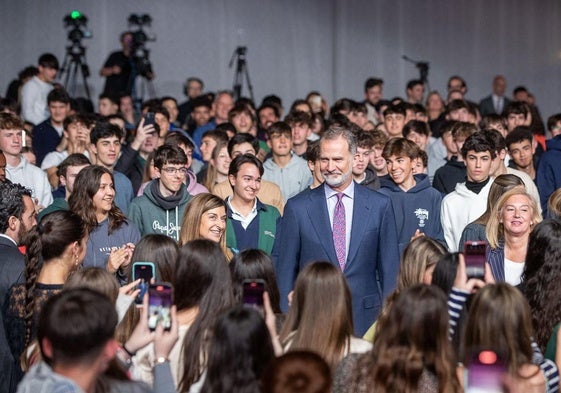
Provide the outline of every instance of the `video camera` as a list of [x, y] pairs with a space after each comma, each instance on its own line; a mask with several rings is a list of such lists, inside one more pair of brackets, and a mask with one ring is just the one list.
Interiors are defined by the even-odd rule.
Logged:
[[73, 45], [79, 45], [82, 39], [88, 39], [92, 38], [93, 34], [87, 27], [88, 18], [83, 14], [80, 11], [74, 10], [63, 18], [64, 26], [66, 28], [70, 28], [67, 38], [71, 41]]

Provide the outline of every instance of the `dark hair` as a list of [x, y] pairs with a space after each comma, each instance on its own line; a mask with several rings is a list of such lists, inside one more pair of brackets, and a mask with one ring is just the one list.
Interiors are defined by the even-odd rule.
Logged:
[[301, 105], [306, 105], [309, 109], [310, 113], [313, 113], [313, 111], [309, 103], [304, 99], [297, 99], [293, 101], [290, 108], [289, 113], [296, 111], [296, 108]]
[[154, 167], [160, 170], [167, 164], [182, 165], [186, 164], [188, 160], [186, 155], [184, 151], [180, 148], [172, 145], [164, 144], [158, 148], [155, 152], [154, 159]]
[[561, 222], [557, 219], [548, 219], [536, 225], [529, 235], [528, 248], [522, 279], [524, 286], [524, 293], [530, 305], [536, 341], [542, 350], [544, 350], [554, 326], [561, 318], [561, 298], [559, 284], [561, 277], [561, 233]]
[[364, 90], [365, 92], [369, 89], [376, 86], [383, 86], [384, 81], [381, 79], [372, 77], [367, 79], [364, 85]]
[[262, 250], [254, 249], [248, 249], [235, 254], [229, 265], [232, 281], [234, 293], [234, 297], [238, 302], [242, 302], [243, 284], [244, 279], [263, 279], [265, 282], [265, 290], [268, 292], [272, 308], [275, 314], [282, 314], [280, 307], [280, 294], [276, 279], [272, 260], [270, 256]]
[[292, 127], [299, 124], [303, 124], [308, 126], [310, 128], [314, 127], [313, 126], [313, 119], [311, 115], [305, 112], [299, 111], [295, 111], [290, 113], [285, 117], [284, 121], [289, 125]]
[[[110, 175], [112, 183], [114, 184], [114, 178], [112, 172], [105, 168], [97, 165], [93, 165], [83, 169], [76, 177], [73, 190], [68, 201], [70, 210], [76, 213], [84, 220], [88, 232], [92, 231], [98, 224], [96, 216], [96, 210], [93, 201], [94, 195], [98, 192], [102, 176], [106, 174]], [[126, 217], [113, 201], [112, 206], [108, 215], [109, 221], [108, 236], [115, 230], [121, 227], [123, 224], [128, 225]]]
[[84, 154], [78, 153], [71, 154], [65, 159], [57, 166], [57, 177], [61, 176], [66, 177], [68, 167], [75, 166], [89, 165], [91, 164], [88, 158]]
[[527, 117], [530, 112], [529, 108], [527, 104], [521, 101], [512, 101], [505, 107], [504, 112], [504, 116], [507, 117], [511, 114], [523, 114], [525, 118]]
[[269, 109], [273, 110], [275, 117], [278, 118], [280, 117], [280, 111], [278, 105], [271, 103], [262, 103], [260, 107], [257, 110], [257, 114], [259, 115], [261, 111], [265, 109]]
[[416, 120], [409, 120], [404, 126], [402, 132], [404, 137], [407, 137], [411, 132], [415, 132], [417, 133], [428, 137], [430, 135], [430, 131], [427, 123], [422, 121]]
[[32, 199], [32, 191], [18, 183], [4, 182], [0, 184], [0, 233], [4, 234], [8, 228], [9, 224], [9, 218], [13, 216], [21, 220], [25, 207], [23, 197], [27, 196]]
[[192, 141], [181, 133], [182, 132], [172, 131], [167, 134], [165, 139], [164, 144], [178, 147], [182, 150], [180, 146], [180, 145], [184, 145], [187, 148], [194, 150], [196, 148], [195, 147]]
[[173, 101], [176, 105], [178, 104], [177, 99], [173, 98], [175, 97], [169, 96], [163, 96], [163, 98], [162, 96], [160, 100], [163, 104], [164, 101], [169, 101], [169, 100]]
[[272, 94], [264, 97], [263, 97], [262, 101], [262, 105], [269, 104], [269, 103], [275, 105], [280, 110], [281, 107], [282, 109], [282, 102], [281, 98], [276, 95]]
[[461, 152], [463, 158], [465, 159], [469, 151], [474, 151], [478, 153], [488, 151], [492, 159], [495, 159], [497, 154], [497, 150], [494, 142], [489, 135], [489, 133], [480, 131], [473, 134], [467, 138], [462, 147]]
[[235, 129], [234, 126], [229, 123], [223, 123], [213, 130], [209, 130], [203, 133], [201, 139], [203, 139], [206, 137], [211, 138], [217, 142], [220, 141], [224, 142], [224, 144], [228, 144], [228, 136], [225, 130], [219, 130], [218, 127], [223, 125], [225, 124], [229, 124], [233, 129], [233, 133], [235, 133]]
[[55, 55], [54, 55], [50, 53], [44, 53], [39, 57], [38, 61], [38, 65], [47, 68], [51, 68], [57, 70], [59, 69], [59, 64], [58, 60]]
[[95, 145], [98, 141], [98, 140], [115, 136], [120, 140], [123, 138], [124, 134], [120, 127], [114, 124], [107, 122], [101, 121], [103, 122], [97, 122], [93, 128], [90, 133], [90, 142]]
[[273, 360], [265, 371], [262, 380], [262, 389], [263, 393], [330, 393], [332, 384], [331, 371], [329, 366], [322, 357], [313, 352], [300, 350], [295, 350], [288, 352]]
[[[228, 140], [228, 135], [227, 133], [228, 131], [235, 135], [237, 131], [235, 127], [232, 123], [228, 122], [226, 122], [216, 126], [215, 130], [216, 132], [225, 133], [225, 139], [226, 143]], [[218, 137], [223, 138], [221, 135]], [[203, 136], [204, 138], [204, 133]]]
[[120, 99], [116, 95], [104, 92], [105, 93], [100, 94], [99, 96], [99, 100], [106, 99], [110, 100], [112, 104], [119, 106], [120, 102], [119, 103]]
[[17, 103], [14, 99], [8, 98], [1, 98], [0, 101], [0, 112], [4, 112], [7, 111], [15, 113], [17, 113], [18, 107]]
[[64, 120], [63, 121], [63, 130], [67, 130], [70, 125], [75, 124], [81, 124], [85, 126], [87, 124], [85, 119], [82, 115], [78, 114], [71, 114], [73, 115], [66, 116]]
[[239, 99], [234, 106], [228, 113], [228, 120], [231, 124], [233, 118], [243, 113], [247, 114], [254, 123], [254, 118], [250, 108], [249, 106], [243, 103], [239, 103]]
[[25, 324], [26, 328], [25, 337], [25, 346], [30, 344], [32, 337], [32, 327], [35, 310], [35, 289], [38, 275], [43, 265], [53, 259], [61, 256], [69, 245], [75, 242], [80, 242], [86, 235], [88, 231], [85, 224], [81, 218], [73, 212], [66, 210], [61, 210], [50, 213], [44, 216], [40, 224], [34, 227], [28, 232], [24, 241], [27, 250], [26, 254], [25, 285], [26, 290], [25, 309]]
[[260, 381], [265, 369], [274, 358], [274, 353], [270, 335], [263, 318], [257, 311], [241, 306], [236, 306], [218, 319], [214, 327], [209, 347], [205, 381], [201, 389], [201, 393], [220, 393], [228, 391], [235, 392], [260, 393]]
[[525, 141], [533, 142], [533, 134], [529, 127], [523, 126], [517, 126], [511, 131], [507, 135], [505, 139], [506, 146], [510, 149], [510, 145], [515, 143], [519, 143]]
[[292, 132], [291, 128], [286, 122], [282, 121], [280, 121], [273, 123], [267, 130], [267, 135], [269, 138], [273, 138], [271, 137], [276, 134], [280, 135], [284, 135], [291, 139], [292, 139]]
[[309, 142], [307, 147], [305, 156], [307, 160], [307, 161], [315, 163], [319, 159], [320, 155], [320, 147], [319, 140], [315, 140], [317, 141]]
[[32, 78], [32, 77], [37, 75], [38, 73], [38, 68], [34, 66], [28, 66], [21, 70], [18, 74], [18, 79], [22, 81], [27, 78]]
[[453, 75], [448, 79], [447, 88], [450, 89], [450, 82], [453, 80], [459, 80], [461, 83], [461, 87], [466, 87], [466, 83], [464, 79], [461, 76], [457, 75]]
[[561, 113], [558, 113], [551, 116], [547, 119], [547, 127], [550, 132], [551, 132], [558, 122], [561, 122]]
[[399, 114], [405, 116], [406, 116], [406, 111], [405, 107], [401, 104], [390, 104], [384, 111], [382, 115], [387, 116], [391, 114]]
[[228, 145], [228, 152], [231, 158], [234, 146], [242, 144], [247, 143], [251, 144], [257, 154], [259, 150], [259, 140], [255, 137], [249, 134], [245, 133], [237, 133], [229, 140]]
[[197, 97], [190, 101], [191, 103], [191, 107], [194, 109], [198, 107], [205, 107], [209, 109], [213, 108], [212, 107], [212, 102], [204, 95], [200, 95], [202, 96]]
[[47, 96], [47, 103], [48, 105], [55, 102], [59, 102], [65, 104], [70, 104], [71, 100], [69, 95], [68, 94], [65, 89], [60, 88], [55, 89], [51, 90]]
[[464, 108], [469, 111], [469, 106], [467, 102], [465, 100], [461, 99], [455, 99], [457, 100], [453, 100], [447, 104], [446, 109], [446, 113], [449, 113], [460, 109], [464, 109]]
[[415, 79], [408, 81], [406, 88], [409, 90], [414, 88], [415, 86], [420, 85], [424, 85], [423, 81], [419, 79]]
[[172, 282], [177, 268], [177, 258], [179, 251], [177, 243], [168, 236], [160, 234], [149, 234], [142, 237], [135, 247], [131, 260], [131, 267], [133, 262], [154, 262], [156, 269], [156, 277], [158, 281]]
[[179, 311], [198, 306], [199, 311], [194, 322], [190, 327], [183, 341], [183, 361], [184, 367], [182, 379], [178, 384], [178, 391], [183, 392], [189, 391], [190, 386], [199, 379], [205, 363], [201, 360], [201, 355], [206, 353], [205, 344], [208, 332], [215, 322], [218, 316], [233, 305], [232, 285], [226, 258], [218, 243], [203, 239], [199, 239], [188, 242], [180, 249], [176, 273], [173, 281], [175, 296], [175, 303]]
[[374, 145], [374, 137], [372, 133], [371, 132], [363, 131], [362, 130], [356, 133], [357, 147], [359, 147], [365, 149], [371, 149]]
[[500, 115], [496, 114], [492, 113], [494, 114], [488, 114], [484, 116], [481, 120], [480, 125], [480, 129], [483, 129], [494, 128], [493, 125], [497, 123], [501, 124], [505, 130], [507, 125], [504, 117]]
[[263, 165], [259, 159], [255, 156], [250, 154], [244, 154], [236, 157], [231, 161], [229, 168], [228, 175], [232, 175], [236, 177], [242, 165], [247, 163], [255, 165], [258, 169], [261, 177], [263, 175], [264, 171]]
[[117, 313], [114, 306], [107, 297], [98, 292], [85, 288], [78, 288], [64, 291], [51, 297], [45, 304], [41, 313], [38, 326], [38, 337], [43, 357], [47, 359], [41, 341], [46, 338], [52, 347], [53, 361], [57, 364], [65, 364], [74, 363], [87, 364], [98, 356], [107, 342], [112, 339], [117, 321]]
[[351, 113], [355, 106], [355, 102], [353, 100], [346, 98], [342, 98], [338, 100], [337, 100], [330, 109], [330, 113], [333, 114], [346, 112], [344, 113]]

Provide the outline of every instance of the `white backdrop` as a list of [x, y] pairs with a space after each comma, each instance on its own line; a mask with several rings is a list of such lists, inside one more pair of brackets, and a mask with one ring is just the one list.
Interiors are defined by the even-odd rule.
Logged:
[[187, 76], [199, 76], [205, 81], [207, 90], [231, 88], [235, 70], [227, 67], [236, 45], [248, 46], [247, 60], [256, 100], [274, 92], [283, 98], [285, 107], [311, 90], [320, 90], [331, 102], [338, 97], [362, 98], [363, 81], [371, 75], [385, 79], [385, 97], [402, 96], [407, 80], [418, 77], [417, 68], [401, 59], [402, 54], [431, 63], [429, 79], [432, 88], [444, 93], [447, 79], [452, 74], [461, 74], [469, 84], [468, 98], [477, 101], [490, 92], [491, 78], [498, 73], [506, 75], [509, 94], [516, 85], [525, 85], [533, 92], [544, 117], [561, 110], [561, 2], [557, 0], [385, 0], [370, 1], [350, 0], [111, 0], [1, 0], [0, 27], [2, 58], [0, 65], [0, 94], [4, 94], [7, 85], [24, 66], [36, 63], [39, 54], [49, 51], [63, 59], [67, 34], [61, 19], [74, 8], [88, 16], [93, 38], [82, 42], [87, 46], [87, 60], [92, 72], [89, 83], [94, 97], [99, 94], [104, 82], [98, 72], [108, 54], [119, 48], [118, 35], [128, 27], [126, 21], [129, 13], [149, 13], [153, 18], [152, 30], [158, 41], [147, 43], [156, 75], [155, 86], [159, 95], [170, 94], [183, 101], [182, 84]]

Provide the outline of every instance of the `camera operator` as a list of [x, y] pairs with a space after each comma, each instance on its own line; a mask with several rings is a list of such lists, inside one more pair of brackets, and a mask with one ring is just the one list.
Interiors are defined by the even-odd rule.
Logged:
[[107, 77], [104, 90], [104, 94], [108, 94], [117, 96], [125, 94], [130, 96], [132, 88], [131, 77], [132, 68], [131, 63], [132, 59], [133, 37], [133, 32], [127, 31], [122, 33], [120, 39], [122, 47], [122, 50], [111, 53], [100, 72], [100, 76]]

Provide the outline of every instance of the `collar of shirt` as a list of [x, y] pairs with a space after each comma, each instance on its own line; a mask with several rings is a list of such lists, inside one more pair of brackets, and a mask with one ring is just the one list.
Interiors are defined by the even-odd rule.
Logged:
[[4, 234], [0, 234], [0, 237], [6, 238], [7, 239], [13, 243], [16, 247], [18, 246], [16, 242], [9, 236]]
[[260, 209], [262, 204], [258, 200], [258, 198], [255, 198], [254, 204], [252, 209], [250, 213], [246, 216], [243, 215], [234, 208], [231, 203], [231, 196], [226, 199], [228, 207], [230, 211], [229, 218], [241, 222], [242, 226], [245, 230], [253, 220], [258, 214], [258, 210]]
[[[352, 200], [353, 198], [354, 200], [355, 183], [353, 179], [346, 189], [342, 191], [344, 195]], [[324, 188], [326, 199], [329, 199], [328, 200], [335, 195], [339, 193], [340, 192], [333, 189], [325, 183], [324, 182], [325, 186]]]

